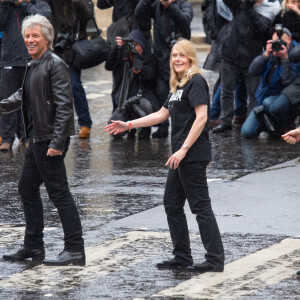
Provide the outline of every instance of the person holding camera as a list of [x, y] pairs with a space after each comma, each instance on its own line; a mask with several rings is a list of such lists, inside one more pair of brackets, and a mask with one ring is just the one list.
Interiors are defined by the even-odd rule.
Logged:
[[90, 137], [90, 135], [92, 124], [92, 120], [90, 115], [88, 102], [86, 96], [86, 94], [81, 81], [81, 69], [79, 69], [72, 64], [74, 54], [72, 48], [73, 43], [77, 40], [83, 40], [87, 39], [87, 34], [86, 29], [87, 23], [93, 16], [93, 4], [91, 0], [46, 0], [52, 8], [51, 21], [54, 27], [55, 33], [54, 52], [60, 57], [69, 65], [71, 76], [73, 92], [75, 110], [78, 117], [78, 122], [80, 129], [78, 136], [81, 139], [86, 139]]
[[[209, 91], [207, 83], [199, 72], [197, 54], [194, 45], [186, 39], [180, 39], [172, 48], [170, 56], [170, 66], [171, 74], [170, 81], [171, 91], [163, 107], [158, 111], [142, 118], [126, 122], [120, 121], [114, 121], [105, 127], [105, 131], [113, 135], [137, 128], [153, 126], [171, 117], [172, 127], [171, 141], [172, 145], [172, 154], [165, 165], [170, 167], [168, 173], [164, 196], [164, 204], [173, 245], [173, 258], [157, 264], [158, 269], [170, 269], [187, 268], [191, 271], [200, 272], [224, 272], [224, 249], [215, 216], [212, 210], [207, 184], [206, 169], [211, 157], [211, 145], [209, 141], [209, 114], [210, 108]], [[201, 239], [206, 252], [204, 262], [193, 265], [187, 221], [184, 211], [186, 198], [190, 206], [192, 213], [196, 214], [196, 219], [199, 227]]]
[[295, 64], [290, 62], [288, 57], [289, 51], [293, 49], [297, 44], [292, 38], [291, 32], [281, 24], [277, 24], [274, 28], [271, 29], [272, 39], [267, 41], [265, 52], [254, 59], [249, 68], [249, 73], [254, 76], [261, 75], [261, 80], [255, 95], [257, 100], [258, 104], [250, 113], [243, 125], [241, 131], [242, 136], [246, 138], [257, 138], [262, 131], [266, 131], [278, 136], [285, 130], [290, 127], [293, 120], [293, 109], [294, 107], [286, 95], [282, 93], [282, 89], [293, 83], [300, 71], [300, 63]]
[[[54, 38], [54, 28], [46, 17], [39, 15], [26, 17], [22, 25], [22, 33], [26, 47], [32, 59], [27, 65], [22, 87], [9, 97], [0, 102], [0, 113], [5, 114], [11, 111], [21, 111], [23, 116], [26, 134], [29, 139], [29, 146], [26, 152], [22, 173], [19, 182], [18, 189], [22, 200], [26, 224], [24, 240], [24, 245], [15, 253], [3, 255], [3, 259], [9, 261], [23, 261], [30, 259], [49, 265], [61, 266], [70, 264], [79, 265], [85, 265], [84, 241], [82, 237], [82, 229], [78, 210], [69, 189], [64, 159], [70, 143], [70, 136], [74, 134], [74, 113], [71, 80], [67, 64], [51, 52]], [[49, 197], [54, 204], [58, 212], [64, 233], [64, 249], [55, 259], [45, 259], [45, 254], [43, 236], [44, 224], [42, 200], [40, 194], [40, 186], [44, 183]]]
[[[2, 75], [0, 79], [0, 101], [8, 97], [16, 90], [21, 87], [25, 71], [26, 61], [29, 56], [20, 31], [22, 22], [25, 17], [29, 15], [40, 14], [46, 17], [50, 17], [51, 10], [48, 4], [42, 1], [36, 0], [18, 0], [14, 1], [8, 0], [0, 0], [0, 31], [3, 31], [2, 42], [2, 47], [0, 63], [1, 73]], [[0, 136], [2, 136], [2, 143], [0, 147], [0, 151], [10, 151], [16, 135], [19, 139], [20, 143], [25, 143], [24, 134], [24, 128], [20, 110], [0, 117]]]
[[222, 133], [232, 129], [232, 123], [234, 108], [234, 90], [236, 85], [237, 79], [242, 77], [245, 81], [248, 97], [248, 114], [256, 104], [255, 92], [259, 83], [260, 77], [251, 75], [247, 70], [255, 57], [261, 53], [267, 39], [268, 32], [275, 17], [280, 10], [280, 5], [278, 1], [274, 2], [269, 2], [266, 0], [223, 0], [225, 4], [229, 7], [233, 15], [233, 19], [230, 25], [228, 33], [222, 47], [221, 74], [221, 124], [213, 129], [213, 133]]
[[[116, 37], [116, 44], [108, 55], [105, 66], [106, 69], [114, 72], [114, 84], [112, 94], [114, 101], [113, 105], [114, 111], [110, 119], [123, 119], [121, 120], [135, 119], [158, 110], [159, 106], [155, 93], [155, 80], [157, 63], [154, 55], [147, 51], [146, 40], [141, 30], [135, 29], [130, 33], [128, 37]], [[139, 131], [139, 139], [146, 139], [150, 138], [151, 128], [144, 128]], [[129, 137], [133, 135], [133, 132], [130, 132]]]
[[[135, 10], [135, 14], [139, 24], [150, 18], [154, 19], [154, 26], [153, 30], [154, 36], [154, 41], [153, 50], [158, 62], [158, 67], [156, 79], [156, 94], [161, 107], [167, 98], [169, 93], [169, 79], [170, 75], [169, 58], [172, 47], [180, 37], [190, 40], [191, 34], [190, 24], [193, 17], [193, 10], [190, 1], [182, 0], [140, 0]], [[153, 133], [152, 138], [164, 138], [168, 137], [168, 119], [164, 123], [160, 124], [157, 131]]]
[[300, 41], [300, 0], [284, 0], [282, 3], [282, 8], [281, 13], [277, 15], [275, 19], [274, 24], [282, 24], [282, 25], [290, 30], [292, 34], [294, 40], [299, 43]]

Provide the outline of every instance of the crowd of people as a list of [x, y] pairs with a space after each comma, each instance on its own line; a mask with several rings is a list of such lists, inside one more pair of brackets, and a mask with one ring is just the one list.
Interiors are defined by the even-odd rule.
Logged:
[[[244, 138], [255, 138], [265, 131], [275, 137], [283, 136], [288, 143], [299, 141], [298, 132], [290, 131], [298, 117], [300, 68], [300, 0], [240, 0], [204, 1], [203, 8], [205, 26], [212, 48], [203, 68], [219, 71], [220, 75], [216, 84], [213, 101], [210, 106], [208, 85], [199, 70], [196, 49], [190, 41], [193, 12], [191, 2], [186, 0], [98, 0], [97, 7], [101, 9], [113, 8], [113, 20], [107, 31], [107, 42], [109, 49], [105, 64], [106, 70], [112, 71], [113, 85], [111, 94], [113, 110], [105, 130], [117, 139], [123, 136], [134, 137], [136, 128], [143, 128], [138, 133], [139, 139], [150, 139], [152, 125], [158, 127], [151, 138], [167, 138], [169, 133], [169, 116], [172, 122], [171, 139], [173, 153], [165, 165], [170, 167], [165, 190], [164, 201], [173, 247], [173, 258], [156, 265], [161, 269], [188, 267], [191, 271], [205, 272], [209, 271], [220, 272], [224, 271], [224, 249], [216, 220], [211, 207], [206, 178], [206, 168], [211, 158], [211, 146], [209, 140], [209, 127], [213, 127], [212, 133], [223, 133], [232, 129], [232, 124], [242, 125], [241, 133]], [[48, 265], [85, 264], [84, 244], [79, 214], [68, 186], [64, 160], [74, 129], [73, 103], [78, 117], [78, 138], [89, 138], [92, 125], [92, 121], [86, 96], [81, 80], [81, 69], [74, 64], [74, 42], [87, 39], [87, 22], [94, 18], [94, 3], [90, 0], [63, 1], [47, 0], [0, 0], [0, 29], [2, 33], [0, 87], [0, 135], [2, 139], [0, 151], [10, 151], [16, 137], [27, 149], [19, 189], [24, 209], [26, 224], [24, 244], [16, 253], [2, 256], [5, 260], [20, 261], [30, 258]], [[43, 236], [44, 221], [39, 187], [44, 182], [50, 198], [58, 210], [64, 233], [64, 251], [54, 260], [45, 259]], [[204, 263], [193, 265], [186, 219], [183, 208], [186, 198], [196, 217], [206, 253]], [[153, 23], [153, 40], [150, 32]]]
[[216, 21], [208, 23], [205, 27], [212, 43], [212, 48], [205, 63], [204, 68], [221, 72], [215, 88], [212, 105], [210, 126], [213, 133], [223, 133], [231, 130], [233, 125], [241, 129], [241, 135], [245, 138], [264, 138], [268, 137], [277, 138], [297, 125], [299, 121], [299, 97], [297, 85], [299, 74], [299, 64], [298, 53], [300, 49], [298, 45], [300, 28], [300, 1], [292, 0], [275, 1], [259, 0], [225, 1], [210, 1], [210, 5], [214, 4], [216, 9], [212, 12], [208, 4], [203, 7], [205, 13]]

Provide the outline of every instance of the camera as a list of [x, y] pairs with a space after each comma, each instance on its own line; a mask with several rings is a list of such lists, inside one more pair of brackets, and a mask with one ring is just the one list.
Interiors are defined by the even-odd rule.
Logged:
[[275, 32], [277, 33], [278, 39], [279, 40], [273, 41], [272, 42], [272, 51], [274, 52], [278, 52], [282, 50], [283, 50], [283, 45], [286, 46], [287, 44], [286, 42], [281, 39], [281, 38], [283, 34], [283, 25], [281, 24], [276, 24], [275, 27]]
[[248, 6], [253, 6], [256, 2], [256, 0], [244, 0], [245, 4], [250, 5]]
[[55, 52], [60, 53], [61, 53], [66, 50], [68, 50], [73, 46], [71, 45], [75, 42], [75, 38], [71, 35], [68, 33], [58, 33], [56, 40], [57, 41], [54, 48]]
[[180, 36], [179, 34], [176, 34], [173, 30], [170, 35], [166, 38], [166, 43], [170, 44], [169, 45], [169, 46], [170, 51], [177, 42]]
[[135, 47], [132, 39], [127, 37], [122, 37], [121, 41], [122, 40], [125, 43], [122, 48], [123, 48], [123, 54], [128, 56], [129, 52], [134, 52], [134, 47]]

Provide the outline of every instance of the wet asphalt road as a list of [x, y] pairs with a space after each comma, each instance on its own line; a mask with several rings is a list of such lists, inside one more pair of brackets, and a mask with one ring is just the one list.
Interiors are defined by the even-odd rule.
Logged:
[[[111, 74], [105, 71], [102, 65], [83, 72], [82, 80], [87, 92], [93, 123], [92, 132], [90, 140], [78, 140], [77, 136], [72, 139], [66, 162], [70, 187], [81, 215], [87, 252], [88, 262], [85, 268], [66, 267], [51, 269], [26, 263], [14, 264], [0, 261], [0, 299], [153, 299], [162, 297], [155, 294], [196, 276], [187, 272], [159, 271], [152, 267], [161, 260], [171, 256], [170, 240], [164, 218], [161, 219], [162, 225], [150, 231], [142, 227], [131, 228], [117, 222], [133, 218], [143, 212], [147, 213], [161, 205], [164, 186], [167, 170], [164, 165], [170, 154], [170, 139], [163, 140], [113, 139], [104, 132], [103, 128], [110, 115], [112, 107], [110, 98], [111, 84]], [[232, 132], [220, 135], [210, 135], [213, 148], [213, 160], [208, 169], [208, 179], [213, 180], [221, 179], [226, 182], [298, 157], [300, 144], [292, 147], [279, 140], [245, 140], [240, 137], [239, 129], [235, 128]], [[21, 169], [25, 150], [15, 142], [12, 153], [0, 153], [0, 257], [6, 252], [15, 250], [22, 241], [24, 220], [17, 189], [17, 183]], [[221, 232], [226, 252], [226, 263], [234, 262], [244, 257], [288, 238], [290, 234], [275, 234], [247, 233], [247, 227], [242, 233], [232, 232]], [[48, 256], [54, 256], [63, 249], [62, 234], [56, 210], [48, 200], [44, 186], [41, 190], [44, 202], [45, 218], [45, 244]], [[242, 299], [300, 299], [298, 295], [299, 282], [290, 277], [274, 283], [258, 292], [247, 287], [251, 293]], [[205, 254], [193, 229], [192, 242], [192, 250], [196, 258], [200, 259]], [[211, 72], [204, 73], [212, 88], [217, 75]], [[215, 299], [236, 299], [240, 297], [229, 294]], [[205, 53], [198, 53], [201, 65], [205, 57]], [[177, 299], [173, 296], [164, 296], [163, 299]], [[258, 278], [255, 285], [261, 284]]]

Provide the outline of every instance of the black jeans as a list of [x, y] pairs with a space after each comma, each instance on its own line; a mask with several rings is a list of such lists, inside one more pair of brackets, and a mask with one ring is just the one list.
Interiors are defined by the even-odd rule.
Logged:
[[186, 217], [184, 211], [185, 200], [187, 199], [192, 213], [196, 215], [196, 219], [198, 224], [202, 242], [204, 247], [207, 252], [205, 256], [209, 263], [218, 268], [224, 266], [224, 253], [223, 246], [218, 226], [213, 212], [211, 206], [211, 202], [208, 191], [206, 172], [207, 162], [189, 162], [180, 164], [178, 170], [169, 169], [164, 197], [164, 204], [173, 245], [173, 253], [176, 260], [187, 265], [194, 263], [191, 254], [189, 234]]
[[234, 112], [234, 92], [238, 79], [243, 78], [245, 83], [248, 96], [248, 103], [247, 114], [258, 104], [255, 97], [255, 93], [260, 81], [260, 76], [252, 76], [249, 72], [247, 67], [243, 68], [233, 64], [223, 59], [221, 65], [221, 119], [223, 124], [227, 125], [231, 125], [232, 120]]
[[70, 138], [68, 138], [65, 144], [65, 149], [63, 155], [59, 156], [46, 156], [48, 149], [49, 142], [41, 142], [33, 143], [32, 137], [25, 155], [25, 159], [21, 176], [19, 183], [19, 192], [22, 199], [26, 224], [24, 246], [29, 249], [34, 249], [43, 248], [43, 231], [44, 227], [43, 212], [43, 207], [40, 195], [40, 185], [44, 183], [49, 197], [53, 202], [58, 211], [64, 233], [65, 250], [72, 252], [83, 250], [84, 244], [82, 236], [82, 229], [78, 211], [68, 186], [67, 176], [64, 163], [64, 159], [70, 143]]
[[[24, 131], [23, 118], [22, 120], [21, 110], [7, 114], [2, 114], [0, 117], [0, 136], [2, 136], [2, 143], [6, 142], [12, 144], [14, 141], [16, 134], [19, 139], [23, 139], [25, 134]], [[22, 82], [24, 78], [25, 71], [25, 67], [14, 67], [11, 69], [2, 69], [1, 73], [0, 86], [0, 101], [7, 98], [16, 92], [22, 86]]]

